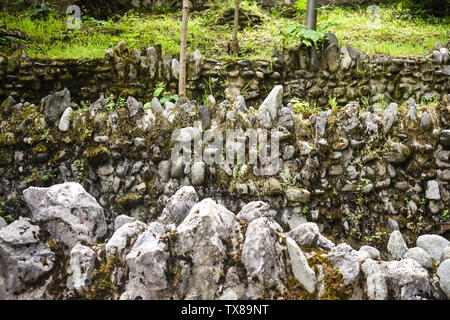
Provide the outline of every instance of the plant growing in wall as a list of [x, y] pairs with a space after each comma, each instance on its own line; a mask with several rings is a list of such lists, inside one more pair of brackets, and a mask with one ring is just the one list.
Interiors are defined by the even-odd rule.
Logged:
[[301, 43], [308, 47], [316, 47], [319, 43], [325, 39], [325, 34], [323, 31], [311, 30], [305, 26], [294, 22], [289, 22], [280, 24], [279, 29], [279, 34], [273, 38], [274, 42], [281, 44], [282, 48], [287, 48], [292, 46], [298, 43]]

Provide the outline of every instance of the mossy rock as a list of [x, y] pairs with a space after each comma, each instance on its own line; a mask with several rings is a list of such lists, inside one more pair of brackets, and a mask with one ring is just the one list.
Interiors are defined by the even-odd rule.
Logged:
[[0, 149], [0, 166], [2, 166], [9, 165], [12, 161], [12, 156], [10, 151], [7, 151], [3, 149]]
[[14, 133], [8, 132], [6, 133], [0, 134], [0, 147], [4, 147], [13, 146], [17, 144], [17, 141], [15, 136]]
[[12, 73], [16, 72], [20, 68], [22, 52], [19, 50], [17, 50], [9, 57], [7, 67], [7, 72], [11, 74]]
[[133, 208], [140, 203], [143, 199], [143, 195], [135, 193], [131, 193], [131, 194], [124, 195], [119, 197], [117, 201], [120, 206], [125, 209], [129, 209]]
[[47, 153], [47, 148], [44, 144], [40, 144], [38, 145], [32, 149], [32, 153], [33, 157], [36, 157], [38, 154], [43, 153]]
[[91, 147], [84, 152], [84, 156], [86, 159], [89, 165], [96, 167], [107, 162], [109, 158], [110, 154], [110, 151], [105, 147]]
[[274, 178], [271, 178], [263, 182], [262, 189], [261, 191], [263, 195], [273, 196], [282, 194], [283, 193], [283, 189], [281, 184], [278, 180]]

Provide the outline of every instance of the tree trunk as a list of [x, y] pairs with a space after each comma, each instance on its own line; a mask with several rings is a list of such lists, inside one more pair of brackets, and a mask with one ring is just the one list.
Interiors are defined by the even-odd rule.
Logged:
[[235, 9], [234, 26], [232, 44], [232, 50], [234, 54], [238, 54], [239, 50], [238, 34], [239, 24], [239, 0], [235, 0]]
[[186, 58], [187, 36], [188, 23], [189, 5], [189, 0], [183, 0], [182, 23], [181, 39], [180, 48], [180, 60], [179, 83], [179, 97], [186, 97]]

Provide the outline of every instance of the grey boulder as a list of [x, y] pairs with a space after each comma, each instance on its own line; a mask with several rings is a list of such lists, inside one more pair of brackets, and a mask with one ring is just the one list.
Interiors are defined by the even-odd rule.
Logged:
[[241, 221], [250, 222], [258, 218], [263, 217], [270, 217], [271, 215], [270, 207], [267, 203], [260, 201], [253, 201], [255, 202], [251, 202], [244, 206], [241, 210], [237, 215], [237, 219]]
[[310, 267], [308, 263], [306, 258], [298, 245], [291, 237], [287, 237], [286, 242], [287, 247], [292, 267], [293, 272], [295, 277], [310, 294], [314, 293], [315, 289], [316, 281], [317, 281], [316, 276], [314, 272]]
[[406, 244], [400, 231], [396, 230], [391, 233], [388, 243], [387, 248], [390, 261], [391, 260], [399, 260], [403, 258], [408, 249]]
[[449, 300], [450, 298], [450, 259], [447, 259], [441, 263], [437, 271], [437, 275], [439, 276], [440, 281], [439, 283], [441, 288], [444, 292]]
[[0, 230], [0, 299], [9, 299], [14, 293], [24, 289], [25, 286], [34, 282], [45, 275], [52, 270], [55, 259], [55, 255], [47, 246], [40, 242], [38, 237], [40, 229], [38, 226], [32, 224], [29, 218], [20, 218], [4, 228]]
[[52, 95], [48, 95], [41, 100], [40, 106], [41, 110], [43, 110], [45, 118], [48, 122], [53, 123], [57, 121], [61, 116], [66, 109], [70, 107], [71, 102], [70, 93], [68, 89], [64, 88], [65, 89]]
[[91, 248], [78, 244], [72, 250], [70, 254], [70, 265], [67, 271], [69, 275], [67, 282], [67, 286], [69, 289], [77, 291], [78, 293], [82, 293], [88, 289], [91, 282], [92, 278], [95, 268], [95, 264], [97, 256], [95, 252]]
[[152, 222], [145, 232], [140, 234], [130, 252], [126, 257], [125, 261], [129, 269], [129, 277], [126, 285], [126, 289], [120, 298], [122, 300], [132, 300], [140, 298], [145, 300], [161, 298], [161, 294], [168, 284], [166, 277], [167, 263], [169, 256], [167, 243], [160, 238], [165, 235], [165, 229], [163, 225], [158, 222]]
[[177, 191], [168, 201], [167, 205], [163, 210], [162, 214], [158, 220], [160, 222], [163, 224], [172, 224], [170, 223], [180, 224], [185, 218], [188, 214], [191, 209], [199, 200], [198, 196], [195, 190], [192, 186], [184, 186]]
[[88, 244], [92, 244], [104, 238], [107, 232], [107, 227], [103, 210], [94, 197], [87, 193], [83, 187], [77, 183], [70, 182], [62, 184], [54, 185], [48, 188], [42, 188], [30, 187], [23, 192], [25, 200], [30, 208], [33, 220], [43, 225], [46, 230], [50, 233], [55, 240], [63, 243], [71, 250], [79, 241]]
[[107, 256], [113, 256], [115, 255], [122, 259], [127, 252], [127, 245], [134, 242], [140, 233], [144, 232], [146, 228], [146, 224], [140, 221], [133, 221], [135, 222], [128, 223], [122, 226], [117, 230], [106, 244], [106, 250]]
[[[217, 299], [220, 295], [220, 280], [223, 272], [227, 257], [227, 252], [226, 241], [236, 242], [237, 235], [235, 231], [239, 226], [233, 213], [209, 198], [207, 198], [193, 206], [186, 218], [177, 228], [178, 237], [175, 246], [176, 252], [192, 263], [189, 270], [190, 276], [183, 282], [185, 283], [184, 290], [181, 294], [188, 299]], [[245, 261], [243, 253], [243, 263]]]
[[441, 236], [437, 235], [423, 235], [417, 238], [416, 245], [424, 250], [436, 261], [440, 261], [441, 256], [444, 249], [450, 246], [450, 241], [449, 241]]

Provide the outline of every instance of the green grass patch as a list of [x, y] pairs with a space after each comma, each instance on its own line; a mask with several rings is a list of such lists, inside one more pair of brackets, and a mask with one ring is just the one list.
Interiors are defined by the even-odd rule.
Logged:
[[368, 54], [384, 54], [402, 57], [421, 57], [429, 53], [437, 41], [444, 43], [450, 39], [450, 17], [441, 18], [413, 16], [408, 9], [403, 8], [401, 5], [384, 4], [379, 6], [380, 9], [379, 14], [371, 14], [367, 6], [349, 8], [337, 7], [327, 13], [327, 20], [335, 22], [340, 26], [330, 28], [337, 36], [341, 44], [346, 45], [350, 45]]
[[[51, 14], [45, 19], [32, 19], [27, 12], [12, 13], [4, 10], [0, 12], [0, 27], [21, 31], [25, 36], [25, 52], [32, 57], [71, 58], [95, 58], [103, 56], [106, 50], [112, 47], [122, 40], [126, 40], [129, 46], [138, 48], [160, 44], [165, 54], [176, 55], [179, 51], [181, 11], [150, 14], [131, 11], [120, 17], [116, 16], [105, 21], [99, 21], [89, 17], [83, 17], [82, 28], [77, 30], [68, 30], [66, 23], [68, 18], [62, 15]], [[367, 10], [367, 6], [347, 7], [336, 7], [319, 12], [319, 26], [326, 26], [337, 35], [342, 45], [350, 45], [369, 54], [385, 54], [402, 57], [426, 56], [436, 41], [444, 42], [450, 40], [450, 17], [442, 18], [424, 18], [411, 15], [408, 10], [398, 5], [381, 5], [379, 17], [375, 19]], [[282, 26], [291, 23], [304, 24], [304, 11], [300, 10], [296, 13], [294, 9], [276, 10], [265, 11], [254, 2], [248, 1], [241, 2], [241, 9], [245, 14], [258, 18], [259, 24], [244, 26], [239, 34], [240, 48], [239, 56], [230, 55], [228, 49], [232, 36], [232, 23], [219, 23], [221, 18], [233, 8], [233, 0], [212, 3], [208, 10], [191, 13], [189, 22], [188, 51], [199, 50], [205, 58], [245, 58], [253, 60], [260, 59], [271, 60], [274, 46], [281, 46], [275, 40]]]

